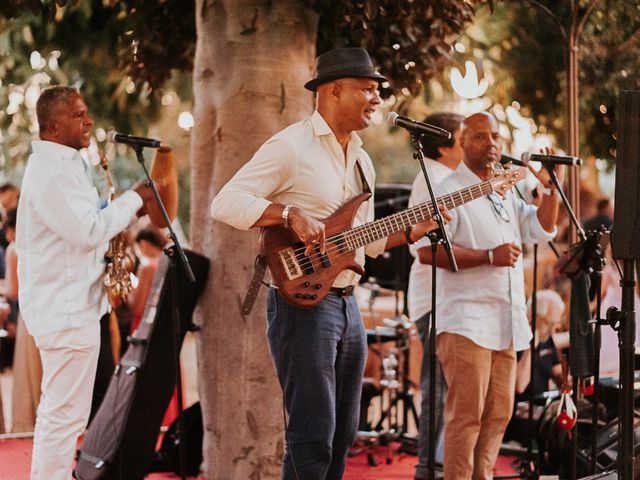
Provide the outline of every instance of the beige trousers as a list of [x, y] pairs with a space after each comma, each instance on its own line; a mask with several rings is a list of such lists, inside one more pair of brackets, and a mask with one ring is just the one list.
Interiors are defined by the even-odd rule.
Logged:
[[444, 421], [444, 479], [463, 480], [468, 479], [481, 480], [493, 478], [493, 470], [499, 451], [503, 435], [512, 413], [515, 390], [515, 378], [516, 356], [513, 348], [500, 351], [493, 351], [479, 346], [464, 336], [445, 332], [437, 336], [437, 353], [442, 365], [445, 378], [449, 388], [445, 406]]
[[40, 354], [43, 368], [42, 395], [37, 413], [31, 471], [31, 480], [69, 480], [78, 438], [86, 426], [90, 410], [100, 344], [100, 326], [97, 320], [93, 323], [87, 326], [35, 337]]

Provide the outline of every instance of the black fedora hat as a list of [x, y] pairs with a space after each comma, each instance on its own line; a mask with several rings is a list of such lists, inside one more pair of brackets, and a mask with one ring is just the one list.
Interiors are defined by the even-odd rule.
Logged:
[[318, 85], [342, 78], [368, 78], [376, 80], [380, 82], [387, 81], [385, 77], [376, 72], [368, 53], [364, 48], [339, 48], [324, 53], [317, 57], [316, 64], [316, 77], [305, 84], [304, 87], [311, 91], [315, 91]]

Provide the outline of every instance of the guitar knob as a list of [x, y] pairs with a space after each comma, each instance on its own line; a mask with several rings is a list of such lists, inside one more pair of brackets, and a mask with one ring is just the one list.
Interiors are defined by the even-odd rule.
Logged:
[[301, 296], [305, 299], [310, 299], [311, 295], [309, 294], [304, 294]]
[[295, 293], [294, 296], [296, 298], [303, 298], [303, 295], [299, 293]]
[[302, 284], [304, 288], [308, 288], [310, 286], [310, 282], [306, 281], [304, 282], [302, 283], [304, 284]]
[[312, 294], [311, 293], [310, 298], [313, 300], [317, 299], [318, 295], [314, 294]]
[[314, 288], [318, 290], [322, 288], [322, 284], [320, 283], [317, 284], [316, 285], [315, 283]]

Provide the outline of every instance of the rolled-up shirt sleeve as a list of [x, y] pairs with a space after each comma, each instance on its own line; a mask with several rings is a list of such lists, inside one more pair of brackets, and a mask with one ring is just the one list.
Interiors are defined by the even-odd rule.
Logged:
[[88, 251], [106, 243], [130, 224], [135, 217], [137, 211], [142, 205], [142, 199], [138, 194], [132, 191], [128, 191], [113, 201], [110, 205], [103, 209], [97, 209], [98, 196], [94, 188], [88, 189], [82, 176], [66, 172], [61, 172], [55, 177], [49, 179], [35, 207], [45, 225], [71, 245]]
[[280, 139], [275, 139], [264, 144], [246, 164], [225, 184], [212, 201], [210, 213], [213, 218], [241, 230], [249, 230], [260, 218], [266, 209], [272, 202], [267, 199], [290, 188], [295, 180], [296, 170], [295, 154], [292, 147], [285, 141]]
[[516, 205], [513, 207], [518, 210], [518, 216], [521, 235], [523, 243], [537, 243], [541, 241], [549, 241], [553, 239], [557, 232], [557, 227], [554, 226], [554, 229], [550, 232], [545, 230], [540, 223], [537, 214], [537, 207], [534, 206], [527, 203], [521, 199], [514, 198]]

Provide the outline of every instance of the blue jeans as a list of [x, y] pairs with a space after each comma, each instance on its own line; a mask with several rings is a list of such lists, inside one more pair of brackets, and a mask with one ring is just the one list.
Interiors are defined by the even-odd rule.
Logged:
[[341, 480], [344, 471], [348, 449], [352, 445], [357, 429], [363, 375], [367, 349], [365, 332], [354, 296], [340, 297], [330, 294], [317, 306], [311, 309], [299, 309], [286, 302], [275, 289], [270, 289], [268, 296], [267, 319], [268, 323], [267, 334], [271, 356], [275, 365], [289, 418], [286, 430], [286, 445], [282, 476], [283, 480]]
[[[419, 418], [418, 455], [419, 462], [416, 466], [416, 478], [427, 478], [429, 435], [429, 392], [430, 388], [429, 369], [429, 360], [430, 356], [429, 345], [430, 319], [430, 311], [415, 321], [423, 348], [423, 355], [420, 375], [421, 397], [421, 410]], [[447, 385], [445, 381], [441, 363], [436, 356], [436, 388], [435, 411], [435, 422], [436, 444], [435, 459], [436, 463], [443, 464], [444, 434], [444, 409], [447, 392]]]

